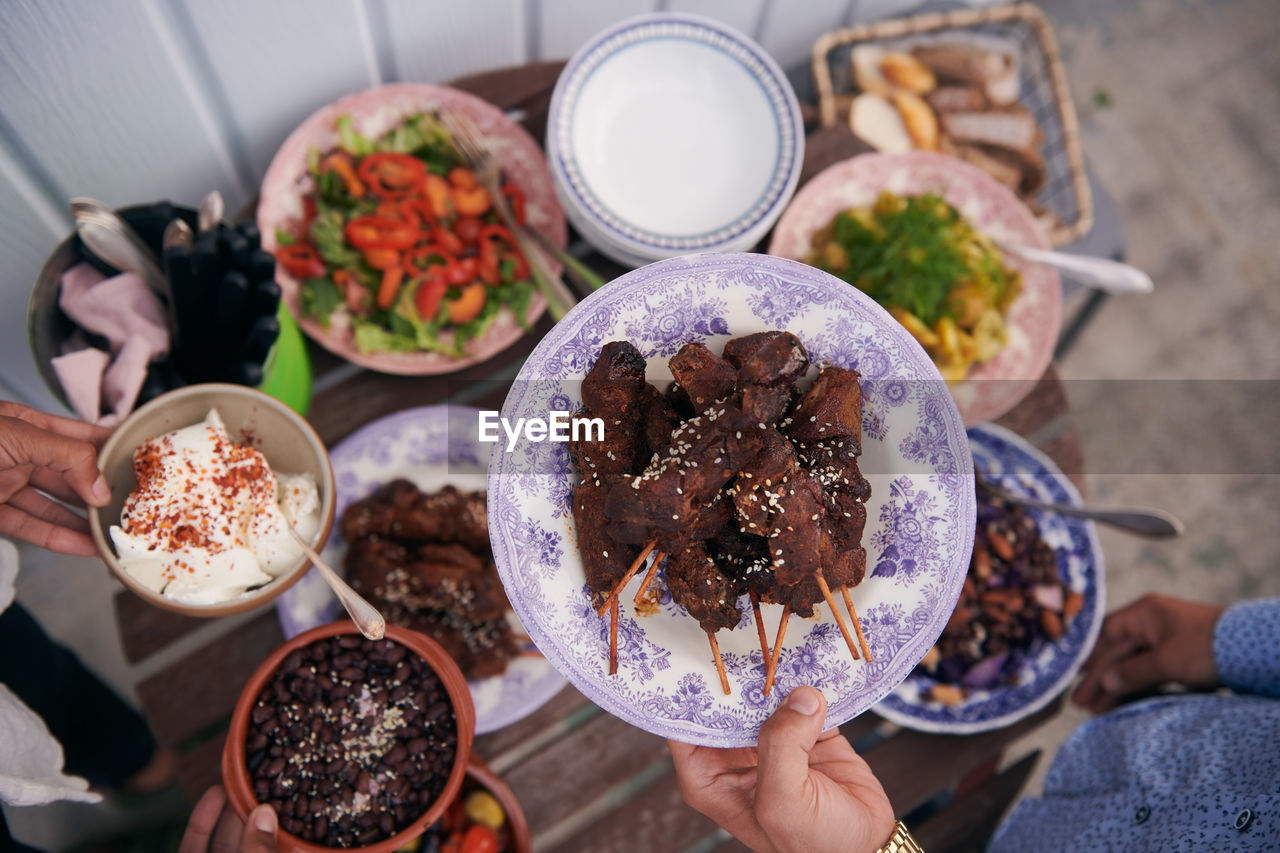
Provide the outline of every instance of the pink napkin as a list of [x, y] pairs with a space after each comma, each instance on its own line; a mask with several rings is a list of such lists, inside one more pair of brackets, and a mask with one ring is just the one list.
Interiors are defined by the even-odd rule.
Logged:
[[80, 263], [62, 275], [59, 306], [83, 331], [107, 340], [109, 352], [90, 347], [81, 335], [72, 337], [64, 347], [64, 354], [51, 360], [51, 364], [74, 411], [85, 420], [114, 427], [132, 410], [151, 363], [168, 355], [170, 343], [163, 304], [138, 274], [128, 272], [107, 279], [89, 264]]

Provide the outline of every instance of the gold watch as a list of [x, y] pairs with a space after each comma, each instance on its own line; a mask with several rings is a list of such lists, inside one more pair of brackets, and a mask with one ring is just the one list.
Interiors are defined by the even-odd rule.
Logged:
[[893, 833], [886, 843], [879, 848], [877, 853], [923, 853], [923, 849], [911, 835], [905, 824], [898, 820]]

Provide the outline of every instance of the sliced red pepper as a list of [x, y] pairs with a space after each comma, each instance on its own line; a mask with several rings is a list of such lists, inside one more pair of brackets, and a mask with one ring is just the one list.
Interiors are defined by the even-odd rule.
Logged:
[[530, 270], [527, 261], [521, 252], [516, 251], [502, 253], [502, 258], [511, 260], [514, 264], [513, 273], [513, 281], [519, 281], [528, 279], [530, 275]]
[[[505, 256], [513, 254], [519, 256], [518, 247], [510, 230], [503, 226], [494, 224], [482, 228], [479, 237], [480, 252], [478, 260], [478, 273], [482, 281], [491, 286], [501, 283], [500, 261]], [[506, 244], [505, 250], [498, 245], [499, 241]], [[527, 276], [527, 263], [524, 267]], [[521, 256], [519, 262], [524, 262]]]
[[424, 193], [429, 204], [431, 213], [436, 220], [445, 219], [450, 215], [453, 204], [449, 184], [443, 177], [428, 172], [424, 179]]
[[431, 244], [415, 248], [405, 253], [402, 262], [402, 267], [409, 276], [418, 276], [436, 266], [444, 267], [445, 272], [459, 264], [453, 254], [436, 244]]
[[365, 156], [360, 163], [357, 171], [359, 178], [363, 180], [374, 194], [384, 199], [399, 200], [406, 198], [418, 190], [426, 173], [425, 164], [419, 159], [407, 154], [392, 152], [379, 152]]
[[431, 236], [433, 241], [454, 255], [461, 254], [465, 248], [463, 241], [454, 233], [448, 229], [442, 226], [437, 226], [433, 231]]
[[453, 226], [453, 231], [464, 244], [473, 244], [478, 241], [480, 232], [483, 227], [483, 222], [478, 217], [472, 216], [466, 216], [458, 219]]
[[384, 269], [376, 300], [378, 307], [385, 310], [390, 308], [394, 303], [405, 273], [403, 267], [397, 265]]
[[502, 189], [503, 195], [508, 198], [515, 219], [518, 224], [524, 225], [526, 222], [525, 197], [523, 192], [520, 188], [513, 184], [507, 182]]
[[452, 169], [448, 175], [449, 182], [455, 187], [459, 189], [466, 190], [475, 189], [478, 185], [478, 181], [474, 172], [468, 168], [459, 166]]
[[291, 245], [278, 247], [276, 251], [276, 258], [280, 265], [293, 277], [299, 279], [317, 278], [325, 275], [327, 267], [311, 244], [299, 242]]
[[434, 319], [439, 309], [440, 303], [448, 289], [448, 284], [443, 275], [434, 272], [421, 281], [415, 294], [415, 305], [421, 319], [425, 322], [429, 322]]
[[317, 209], [316, 198], [312, 195], [307, 195], [303, 200], [304, 215], [300, 230], [301, 234], [306, 234], [315, 218]]
[[394, 249], [368, 249], [363, 252], [364, 260], [373, 268], [377, 270], [385, 270], [393, 266], [401, 266], [401, 253]]
[[488, 211], [492, 203], [488, 192], [481, 185], [466, 189], [455, 187], [452, 192], [452, 198], [455, 209], [462, 215], [468, 215], [479, 216]]
[[326, 158], [320, 165], [320, 171], [336, 171], [343, 181], [351, 197], [360, 198], [367, 192], [367, 188], [359, 179], [347, 156], [339, 153], [335, 153]]
[[349, 243], [359, 249], [407, 249], [416, 243], [421, 235], [419, 228], [408, 221], [384, 219], [377, 216], [362, 216], [349, 221], [345, 228], [345, 234]]

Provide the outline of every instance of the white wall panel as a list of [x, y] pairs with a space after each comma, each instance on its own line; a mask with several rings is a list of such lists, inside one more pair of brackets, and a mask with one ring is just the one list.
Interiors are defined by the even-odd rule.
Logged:
[[361, 20], [366, 11], [358, 0], [272, 0], [255, 4], [243, 0], [183, 0], [177, 16], [186, 38], [198, 42], [198, 59], [218, 90], [218, 107], [224, 111], [234, 137], [245, 153], [254, 191], [272, 156], [289, 132], [314, 110], [344, 94], [368, 88], [377, 82], [377, 60]]
[[785, 70], [807, 61], [814, 43], [819, 35], [842, 25], [849, 5], [848, 0], [772, 0], [766, 10], [764, 22], [759, 38], [762, 44]]
[[765, 0], [668, 0], [665, 8], [671, 11], [692, 13], [715, 19], [735, 28], [749, 36], [753, 36], [765, 5]]
[[568, 58], [593, 35], [611, 25], [631, 16], [655, 11], [658, 7], [656, 0], [535, 0], [534, 6], [540, 13], [539, 19], [535, 24], [538, 28], [539, 59], [555, 59]]
[[427, 3], [420, 0], [372, 0], [384, 9], [393, 64], [401, 81], [440, 83], [459, 76], [525, 62], [526, 28], [529, 24], [526, 19], [524, 0], [451, 0], [441, 3]]
[[26, 150], [36, 152], [58, 190], [69, 195], [90, 195], [114, 206], [166, 197], [189, 203], [216, 186], [234, 203], [243, 198], [245, 189], [225, 137], [208, 110], [207, 94], [194, 89], [189, 69], [176, 67], [173, 34], [164, 30], [152, 2], [105, 0], [84, 3], [67, 0], [6, 0], [0, 11], [0, 111]]
[[49, 411], [60, 412], [62, 408], [39, 377], [27, 344], [26, 325], [27, 302], [39, 271], [54, 247], [71, 231], [71, 216], [56, 206], [23, 170], [23, 165], [4, 144], [0, 141], [0, 221], [5, 225], [0, 231], [0, 317], [0, 399], [14, 399]]

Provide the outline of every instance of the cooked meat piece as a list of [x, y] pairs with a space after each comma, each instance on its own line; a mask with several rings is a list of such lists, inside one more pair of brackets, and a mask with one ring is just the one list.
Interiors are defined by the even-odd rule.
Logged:
[[694, 411], [693, 405], [686, 390], [677, 382], [671, 382], [663, 396], [670, 403], [678, 421], [682, 422], [699, 414]]
[[1013, 188], [1019, 194], [1025, 196], [1033, 196], [1039, 193], [1046, 183], [1048, 174], [1046, 162], [1037, 147], [1021, 148], [1017, 149], [983, 145], [976, 145], [972, 147], [991, 163], [997, 163], [1007, 169], [1016, 170], [1019, 177]]
[[817, 603], [824, 600], [820, 589], [817, 584], [815, 576], [811, 575], [793, 584], [785, 585], [779, 585], [773, 595], [767, 602], [772, 603], [789, 605], [793, 614], [803, 618], [811, 618], [814, 614], [814, 608]]
[[408, 549], [403, 545], [394, 541], [373, 536], [355, 540], [350, 543], [344, 559], [347, 580], [354, 589], [367, 597], [384, 599], [388, 584], [403, 584], [406, 577], [404, 567], [409, 559]]
[[771, 515], [768, 546], [780, 584], [787, 585], [795, 583], [821, 570], [833, 558], [834, 546], [826, 530], [824, 498], [821, 486], [801, 469], [778, 487], [770, 502], [775, 512]]
[[942, 130], [955, 144], [965, 143], [997, 146], [1010, 149], [1030, 149], [1040, 146], [1040, 131], [1029, 111], [1019, 105], [994, 111], [942, 113], [939, 117]]
[[866, 563], [866, 553], [864, 548], [858, 547], [838, 552], [831, 566], [824, 569], [824, 576], [830, 589], [834, 591], [842, 587], [854, 587], [860, 584], [865, 575]]
[[582, 395], [585, 406], [607, 420], [609, 416], [618, 417], [624, 413], [629, 414], [639, 404], [645, 384], [645, 360], [634, 346], [626, 341], [614, 341], [604, 344], [597, 360], [582, 382]]
[[645, 450], [641, 460], [647, 462], [652, 454], [662, 452], [669, 446], [672, 432], [677, 428], [683, 419], [678, 416], [674, 407], [669, 398], [659, 393], [653, 386], [646, 383], [641, 402], [643, 413], [644, 442]]
[[[743, 384], [754, 384], [774, 387], [793, 384], [804, 375], [809, 366], [808, 354], [801, 341], [792, 333], [776, 331], [757, 334], [735, 339], [725, 344], [726, 359], [738, 367], [738, 383]], [[728, 355], [733, 345], [733, 359]]]
[[636, 548], [617, 542], [608, 534], [604, 500], [610, 488], [595, 481], [586, 481], [574, 489], [573, 511], [578, 545], [585, 571], [587, 585], [592, 595], [593, 606], [602, 604], [615, 585], [626, 573], [637, 554]]
[[987, 105], [986, 97], [980, 88], [972, 86], [956, 86], [940, 86], [928, 93], [924, 97], [929, 106], [939, 113], [959, 111], [977, 111], [985, 109]]
[[828, 365], [823, 369], [808, 391], [803, 395], [791, 414], [791, 423], [785, 431], [795, 441], [808, 441], [844, 437], [854, 437], [860, 445], [862, 398], [858, 372]]
[[713, 353], [701, 342], [686, 344], [670, 360], [669, 366], [675, 379], [685, 390], [696, 413], [706, 412], [713, 404], [730, 396], [734, 390], [736, 371], [732, 365]]
[[500, 675], [506, 670], [507, 662], [520, 653], [516, 635], [505, 618], [479, 623], [472, 623], [457, 619], [453, 614], [444, 612], [421, 611], [410, 614], [404, 626], [425, 634], [438, 642], [459, 666], [469, 681]]
[[776, 587], [776, 578], [768, 552], [767, 541], [763, 536], [743, 532], [735, 521], [726, 526], [719, 534], [707, 541], [708, 550], [723, 574], [732, 580], [739, 594], [744, 594], [753, 588], [761, 596]]
[[674, 601], [683, 607], [697, 620], [704, 631], [712, 632], [736, 627], [741, 618], [736, 603], [738, 594], [732, 581], [718, 570], [704, 543], [696, 541], [680, 554], [668, 557], [665, 572], [665, 581]]
[[451, 485], [431, 494], [423, 494], [413, 483], [399, 478], [381, 487], [366, 499], [352, 504], [343, 514], [340, 525], [341, 535], [349, 542], [371, 535], [411, 542], [457, 542], [478, 553], [487, 552], [489, 545], [485, 496], [483, 492], [463, 493]]
[[[761, 445], [761, 431], [748, 424], [741, 411], [731, 404], [721, 402], [704, 415], [685, 422], [673, 433], [671, 447], [640, 475], [623, 480], [610, 489], [605, 505], [611, 533], [617, 541], [639, 544], [652, 538], [677, 534], [692, 522], [695, 513], [712, 500], [720, 490], [758, 451]], [[650, 533], [648, 539], [635, 541], [634, 531], [642, 527]]]
[[[599, 440], [587, 430], [583, 430], [579, 438], [568, 442], [569, 452], [575, 469], [583, 479], [594, 479], [609, 484], [634, 471], [643, 464], [647, 454], [642, 435], [635, 426], [645, 409], [634, 405], [619, 417], [603, 418], [605, 425], [603, 440]], [[597, 417], [589, 409], [583, 408], [574, 417]]]
[[450, 611], [470, 622], [500, 619], [510, 607], [499, 578], [490, 560], [482, 560], [457, 544], [437, 545], [429, 544], [416, 548], [404, 569], [407, 576], [407, 593], [403, 599], [413, 609]]
[[1009, 164], [986, 153], [981, 146], [966, 144], [955, 144], [947, 143], [939, 147], [943, 152], [960, 158], [983, 171], [1014, 192], [1018, 192], [1023, 177], [1021, 169], [1017, 165]]
[[777, 489], [787, 475], [795, 470], [797, 462], [797, 453], [791, 443], [775, 429], [770, 428], [760, 432], [763, 444], [762, 448], [742, 469], [730, 488], [737, 514], [743, 526], [749, 531], [762, 536], [770, 524], [772, 502], [776, 501]]
[[850, 437], [831, 440], [808, 442], [795, 442], [800, 467], [810, 473], [828, 492], [842, 491], [861, 501], [869, 500], [871, 493], [870, 484], [860, 472], [858, 458], [861, 452], [860, 442]]
[[850, 490], [829, 490], [825, 492], [827, 516], [827, 529], [835, 548], [840, 551], [858, 547], [861, 543], [867, 516], [865, 503], [853, 495]]
[[741, 387], [739, 398], [739, 404], [746, 416], [751, 420], [771, 426], [778, 422], [790, 407], [794, 398], [794, 386], [772, 386], [749, 384]]

